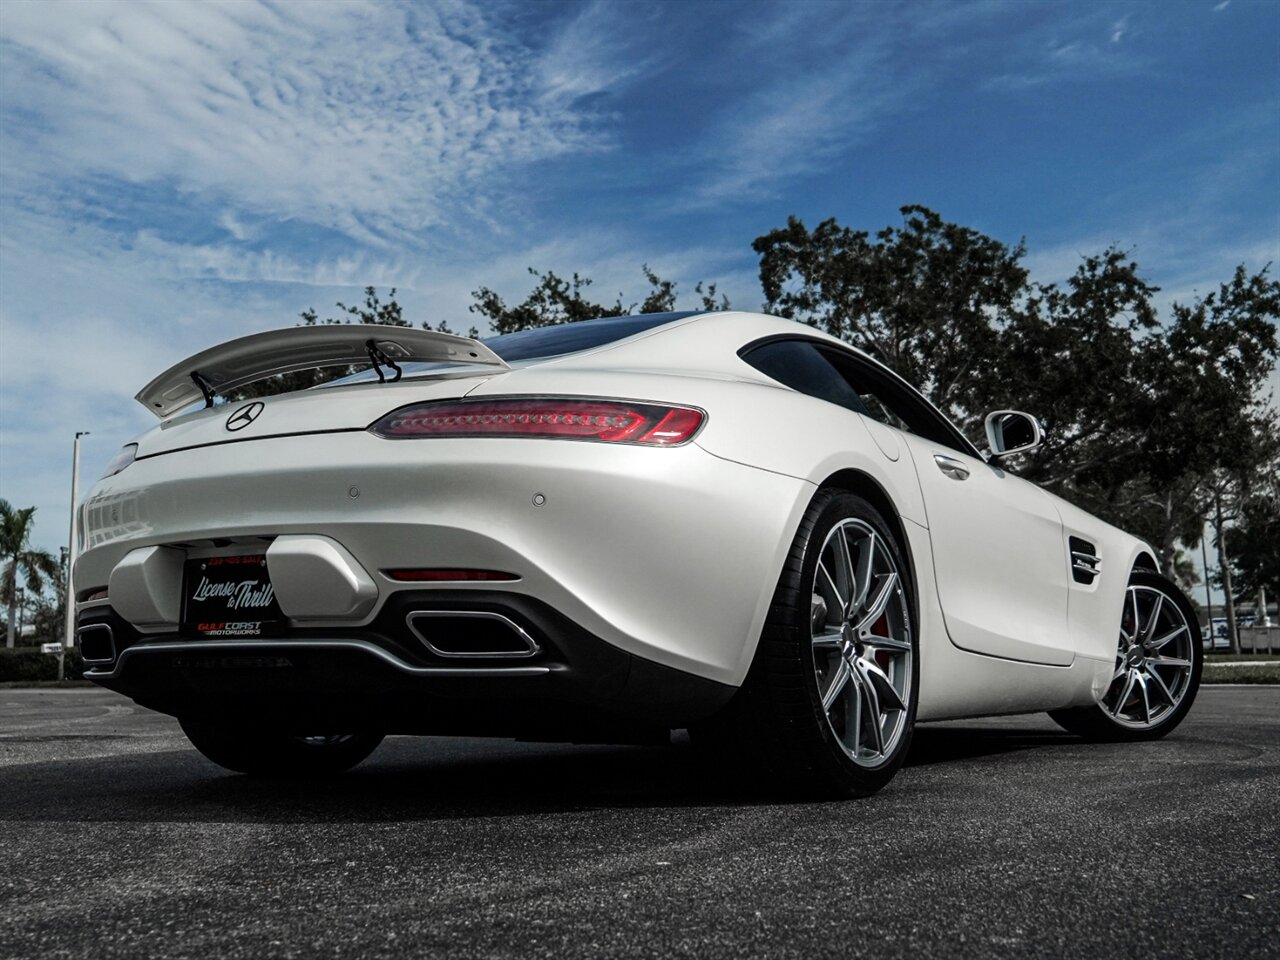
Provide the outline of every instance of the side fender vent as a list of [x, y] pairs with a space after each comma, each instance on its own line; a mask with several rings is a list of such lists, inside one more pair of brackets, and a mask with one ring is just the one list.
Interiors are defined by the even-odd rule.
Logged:
[[1081, 584], [1092, 584], [1100, 572], [1102, 562], [1095, 545], [1079, 537], [1071, 536], [1069, 540], [1069, 547], [1071, 562], [1071, 573], [1074, 581]]

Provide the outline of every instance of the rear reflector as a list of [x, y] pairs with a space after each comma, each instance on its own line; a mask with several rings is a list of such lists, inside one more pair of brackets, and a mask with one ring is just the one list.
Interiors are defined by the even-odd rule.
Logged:
[[422, 569], [413, 568], [409, 569], [391, 569], [383, 571], [391, 580], [410, 582], [511, 581], [519, 579], [518, 575], [504, 572], [485, 570], [430, 568]]
[[575, 439], [672, 447], [690, 440], [706, 416], [697, 409], [649, 404], [575, 398], [531, 397], [417, 403], [393, 411], [369, 427], [374, 434], [391, 440], [431, 437], [510, 437]]

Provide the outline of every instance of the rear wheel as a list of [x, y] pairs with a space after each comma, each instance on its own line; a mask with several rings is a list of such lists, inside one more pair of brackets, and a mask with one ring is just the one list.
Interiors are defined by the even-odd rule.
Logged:
[[369, 756], [382, 740], [383, 736], [370, 734], [295, 736], [248, 727], [235, 727], [182, 718], [180, 724], [191, 743], [209, 760], [230, 770], [253, 775], [291, 777], [336, 774], [354, 766]]
[[782, 572], [753, 663], [743, 687], [723, 714], [691, 734], [754, 764], [764, 766], [777, 785], [809, 794], [862, 797], [882, 788], [902, 765], [911, 739], [918, 686], [918, 662], [908, 570], [885, 520], [868, 501], [846, 492], [827, 489], [815, 496], [801, 524]]
[[1051, 717], [1065, 729], [1091, 740], [1126, 741], [1157, 739], [1169, 733], [1182, 721], [1193, 703], [1200, 682], [1203, 653], [1197, 617], [1184, 595], [1170, 580], [1151, 571], [1137, 570], [1131, 576], [1121, 619], [1115, 664], [1109, 687], [1098, 704], [1049, 712]]

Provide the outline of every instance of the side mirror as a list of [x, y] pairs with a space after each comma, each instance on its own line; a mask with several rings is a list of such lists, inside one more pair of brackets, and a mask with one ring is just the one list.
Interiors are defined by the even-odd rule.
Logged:
[[1001, 410], [989, 413], [985, 419], [985, 429], [992, 458], [1001, 458], [1033, 450], [1043, 442], [1043, 432], [1039, 422], [1035, 417], [1019, 411]]

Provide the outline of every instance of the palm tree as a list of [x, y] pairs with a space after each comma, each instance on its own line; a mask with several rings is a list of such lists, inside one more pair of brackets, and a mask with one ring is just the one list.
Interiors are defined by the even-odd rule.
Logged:
[[29, 541], [35, 507], [14, 510], [6, 499], [0, 498], [0, 559], [4, 564], [0, 577], [0, 599], [8, 608], [6, 647], [13, 648], [15, 638], [15, 618], [18, 596], [17, 580], [21, 577], [32, 594], [42, 594], [47, 578], [52, 579], [57, 575], [58, 562], [46, 551], [33, 548]]

